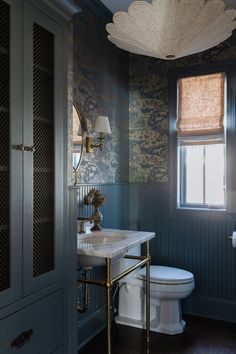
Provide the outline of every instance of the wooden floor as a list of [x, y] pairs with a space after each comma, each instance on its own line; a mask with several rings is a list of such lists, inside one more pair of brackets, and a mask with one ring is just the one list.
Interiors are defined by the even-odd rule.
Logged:
[[[184, 316], [187, 323], [186, 331], [182, 334], [172, 336], [159, 334], [151, 331], [151, 354], [236, 354], [236, 324], [232, 324], [224, 322], [189, 316]], [[114, 324], [112, 330], [112, 354], [145, 354], [145, 332], [142, 330], [126, 326], [118, 325]], [[88, 344], [78, 352], [80, 354], [106, 354], [106, 333], [104, 330]]]

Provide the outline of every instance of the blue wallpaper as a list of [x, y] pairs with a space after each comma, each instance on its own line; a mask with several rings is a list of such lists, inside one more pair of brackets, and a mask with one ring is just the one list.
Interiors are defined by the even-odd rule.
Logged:
[[81, 3], [82, 12], [74, 16], [73, 25], [74, 32], [73, 35], [73, 73], [74, 77], [73, 92], [74, 101], [84, 118], [86, 119], [89, 133], [93, 132], [93, 127], [95, 119], [98, 115], [104, 115], [109, 117], [112, 132], [112, 136], [106, 136], [105, 147], [103, 152], [98, 149], [94, 149], [94, 154], [88, 154], [85, 152], [80, 166], [78, 182], [83, 183], [112, 183], [128, 180], [128, 134], [121, 134], [121, 125], [128, 133], [128, 79], [129, 61], [128, 54], [117, 49], [106, 39], [104, 24], [97, 18]]

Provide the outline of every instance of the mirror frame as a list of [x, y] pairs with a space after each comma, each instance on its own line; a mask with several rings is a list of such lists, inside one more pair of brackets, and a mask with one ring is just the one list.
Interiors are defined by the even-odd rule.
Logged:
[[[73, 108], [75, 108], [79, 120], [81, 125], [82, 138], [81, 151], [80, 157], [76, 167], [72, 166], [73, 175], [76, 175], [82, 160], [84, 148], [84, 140], [85, 134], [87, 131], [87, 123], [85, 118], [78, 106], [74, 101], [72, 104], [72, 157], [73, 155], [73, 145], [74, 147], [73, 140]], [[76, 180], [75, 182], [77, 182]]]

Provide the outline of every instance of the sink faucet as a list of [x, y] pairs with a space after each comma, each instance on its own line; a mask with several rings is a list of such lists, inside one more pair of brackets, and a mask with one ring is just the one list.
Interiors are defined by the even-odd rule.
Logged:
[[94, 188], [92, 188], [88, 193], [88, 194], [84, 196], [84, 200], [83, 201], [85, 205], [89, 205], [89, 204], [93, 205], [94, 209], [93, 213], [91, 217], [92, 221], [93, 221], [94, 225], [91, 229], [91, 231], [100, 231], [102, 230], [102, 226], [101, 228], [100, 223], [103, 217], [99, 209], [103, 204], [105, 200], [105, 197], [102, 192]]
[[80, 234], [85, 233], [85, 228], [84, 226], [87, 221], [90, 221], [91, 224], [92, 222], [91, 218], [87, 217], [77, 217], [77, 220], [80, 221], [80, 227], [79, 232]]

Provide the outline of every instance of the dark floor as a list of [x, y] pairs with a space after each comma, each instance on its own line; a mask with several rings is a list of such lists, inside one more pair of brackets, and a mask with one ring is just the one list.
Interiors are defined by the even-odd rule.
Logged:
[[[151, 354], [232, 354], [236, 354], [236, 324], [232, 324], [224, 322], [190, 316], [184, 316], [187, 323], [186, 331], [182, 334], [172, 336], [159, 334], [151, 331]], [[131, 327], [114, 324], [112, 330], [112, 354], [145, 354], [145, 331]], [[106, 332], [104, 331], [78, 352], [80, 354], [106, 354]]]

